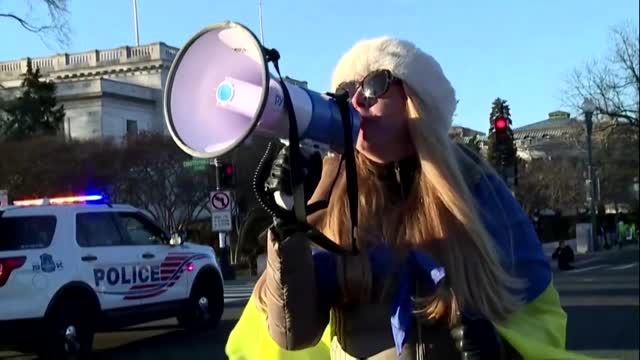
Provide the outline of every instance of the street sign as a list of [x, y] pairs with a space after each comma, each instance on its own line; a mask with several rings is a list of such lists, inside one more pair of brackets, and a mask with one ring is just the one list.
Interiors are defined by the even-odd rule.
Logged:
[[183, 165], [184, 168], [188, 168], [191, 169], [195, 171], [202, 171], [206, 170], [208, 166], [212, 165], [213, 161], [214, 160], [198, 158], [194, 158], [191, 160], [183, 161], [182, 165]]
[[231, 197], [229, 191], [217, 191], [212, 193], [210, 203], [212, 208], [217, 211], [231, 211]]
[[210, 161], [209, 159], [203, 159], [195, 158], [191, 160], [183, 161], [183, 166], [186, 167], [190, 167], [205, 166], [209, 165]]
[[212, 231], [230, 231], [233, 229], [232, 212], [232, 197], [230, 191], [215, 191], [210, 193], [209, 203], [212, 219]]

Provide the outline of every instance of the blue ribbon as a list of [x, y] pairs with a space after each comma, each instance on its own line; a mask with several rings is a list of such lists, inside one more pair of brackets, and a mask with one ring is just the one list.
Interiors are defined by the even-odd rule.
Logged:
[[[412, 250], [408, 253], [406, 261], [401, 265], [398, 287], [392, 303], [390, 322], [397, 354], [400, 355], [406, 342], [406, 334], [413, 325], [413, 305], [412, 298], [415, 284], [419, 282], [425, 295], [433, 293], [445, 275], [444, 268], [437, 263], [429, 254], [416, 250]], [[319, 250], [313, 253], [315, 265], [318, 293], [329, 303], [335, 303], [340, 296], [337, 279], [335, 255], [323, 250]], [[373, 281], [375, 282], [395, 269], [391, 249], [383, 245], [376, 245], [368, 248], [368, 252]]]

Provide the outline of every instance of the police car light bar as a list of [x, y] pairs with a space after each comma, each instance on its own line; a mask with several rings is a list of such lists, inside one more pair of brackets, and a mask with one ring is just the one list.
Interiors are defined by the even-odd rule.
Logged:
[[51, 204], [58, 205], [76, 203], [83, 203], [89, 201], [96, 201], [104, 199], [102, 195], [86, 195], [84, 196], [58, 197], [59, 198], [44, 198], [27, 200], [23, 200], [13, 201], [14, 205], [19, 206], [28, 206], [47, 205]]

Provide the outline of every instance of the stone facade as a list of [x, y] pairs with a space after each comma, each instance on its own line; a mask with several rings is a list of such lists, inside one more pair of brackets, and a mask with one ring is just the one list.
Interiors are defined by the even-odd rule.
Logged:
[[[170, 66], [178, 50], [161, 42], [134, 47], [127, 46], [113, 49], [95, 50], [72, 54], [62, 54], [46, 57], [31, 59], [33, 68], [39, 68], [44, 78], [57, 82], [57, 95], [59, 102], [64, 105], [67, 116], [64, 127], [65, 135], [75, 139], [84, 139], [98, 137], [111, 137], [118, 138], [141, 131], [152, 131], [168, 134], [164, 121], [163, 108], [163, 91]], [[27, 64], [27, 58], [18, 60], [0, 62], [0, 84], [3, 97], [10, 98], [18, 92]]]
[[[547, 119], [513, 129], [514, 142], [517, 148], [517, 154], [519, 158], [527, 161], [538, 158], [545, 158], [549, 159], [558, 156], [581, 157], [585, 156], [579, 151], [580, 147], [576, 145], [577, 135], [580, 135], [584, 128], [584, 123], [576, 118], [572, 118], [568, 112], [560, 111], [554, 111], [549, 114]], [[475, 135], [480, 142], [482, 150], [486, 151], [487, 147], [488, 135], [478, 131], [466, 128], [454, 126], [450, 132], [450, 136], [461, 138], [468, 142]]]
[[584, 122], [570, 116], [570, 113], [562, 111], [556, 111], [548, 114], [548, 119], [517, 128], [513, 130], [515, 143], [520, 152], [527, 155], [531, 158], [538, 158], [542, 157], [551, 158], [558, 156], [577, 158], [582, 158], [585, 156], [581, 150], [582, 146], [577, 146], [577, 142], [582, 141], [579, 137], [582, 133], [584, 129]]
[[451, 137], [456, 138], [460, 138], [464, 139], [473, 137], [474, 136], [478, 136], [478, 138], [482, 138], [486, 137], [486, 134], [482, 132], [472, 129], [465, 127], [454, 125], [453, 125], [449, 131], [450, 138]]

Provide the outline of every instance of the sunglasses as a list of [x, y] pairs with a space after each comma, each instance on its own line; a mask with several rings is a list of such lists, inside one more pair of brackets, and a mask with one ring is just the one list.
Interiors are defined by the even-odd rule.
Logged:
[[360, 81], [351, 81], [343, 82], [338, 85], [338, 89], [346, 92], [351, 99], [358, 89], [362, 87], [362, 91], [365, 97], [370, 99], [383, 97], [386, 94], [392, 84], [402, 82], [400, 78], [395, 77], [389, 70], [376, 70], [368, 74]]

